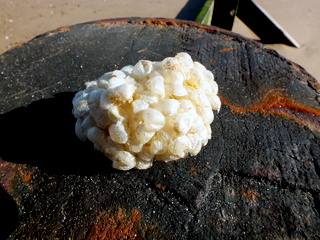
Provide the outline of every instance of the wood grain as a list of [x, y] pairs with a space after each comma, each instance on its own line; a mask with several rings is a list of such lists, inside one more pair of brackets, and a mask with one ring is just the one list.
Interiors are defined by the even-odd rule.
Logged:
[[[224, 30], [186, 21], [163, 19], [145, 19], [134, 18], [104, 20], [65, 27], [42, 35], [0, 56], [0, 109], [1, 113], [0, 186], [8, 192], [16, 204], [19, 212], [16, 229], [11, 234], [11, 239], [307, 239], [316, 239], [320, 237], [320, 123], [319, 84], [304, 69], [261, 44]], [[74, 119], [71, 113], [74, 93], [84, 87], [84, 82], [96, 79], [104, 73], [136, 62], [140, 59], [159, 60], [183, 51], [188, 52], [193, 58], [212, 70], [219, 85], [219, 95], [224, 102], [212, 125], [213, 135], [207, 146], [196, 156], [169, 163], [156, 162], [152, 168], [144, 171], [136, 170], [121, 172], [111, 168], [111, 161], [98, 152], [87, 142], [80, 142], [74, 134]]]

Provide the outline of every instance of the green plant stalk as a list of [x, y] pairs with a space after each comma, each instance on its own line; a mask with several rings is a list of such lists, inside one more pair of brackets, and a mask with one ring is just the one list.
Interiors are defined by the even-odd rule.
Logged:
[[212, 16], [214, 5], [214, 0], [207, 0], [197, 16], [195, 20], [195, 22], [198, 22], [204, 24], [210, 25], [211, 23]]

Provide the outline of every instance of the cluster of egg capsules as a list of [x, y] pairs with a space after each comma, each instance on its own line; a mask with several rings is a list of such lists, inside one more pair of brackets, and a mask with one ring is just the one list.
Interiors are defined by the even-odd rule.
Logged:
[[83, 140], [87, 138], [94, 143], [95, 147], [101, 151], [113, 161], [113, 167], [122, 170], [128, 170], [133, 168], [146, 169], [151, 167], [154, 159], [166, 162], [186, 157], [187, 154], [196, 155], [211, 137], [211, 124], [214, 118], [212, 109], [219, 110], [221, 105], [220, 99], [217, 95], [218, 87], [214, 79], [214, 75], [201, 64], [193, 61], [188, 53], [179, 53], [174, 57], [169, 57], [159, 62], [154, 62], [146, 60], [140, 60], [137, 64], [125, 66], [121, 69], [106, 73], [97, 80], [86, 83], [86, 88], [76, 94], [73, 100], [73, 114], [77, 119], [75, 129], [77, 136]]

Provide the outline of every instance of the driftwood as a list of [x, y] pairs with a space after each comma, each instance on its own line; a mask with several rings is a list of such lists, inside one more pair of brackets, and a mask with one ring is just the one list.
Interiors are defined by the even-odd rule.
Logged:
[[[0, 56], [0, 128], [1, 136], [0, 163], [1, 209], [7, 209], [12, 213], [8, 215], [0, 214], [2, 226], [10, 225], [10, 233], [2, 227], [3, 236], [11, 234], [11, 239], [320, 239], [320, 233], [320, 85], [304, 69], [261, 44], [224, 30], [185, 21], [161, 19], [116, 19], [80, 24], [46, 33]], [[183, 51], [188, 52], [192, 57], [214, 72], [223, 104], [212, 125], [213, 135], [207, 146], [197, 156], [169, 163], [156, 162], [152, 168], [143, 171], [133, 170], [123, 172], [111, 169], [111, 161], [93, 149], [92, 143], [79, 141], [75, 135], [71, 101], [76, 91], [84, 88], [84, 82], [95, 79], [104, 73], [136, 62], [140, 59], [159, 60]]]

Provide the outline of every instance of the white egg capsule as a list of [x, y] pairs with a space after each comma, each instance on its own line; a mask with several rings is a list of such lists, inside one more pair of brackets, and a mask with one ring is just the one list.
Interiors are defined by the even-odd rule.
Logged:
[[151, 73], [152, 69], [152, 65], [153, 65], [151, 61], [145, 60], [141, 60], [133, 67], [132, 71], [132, 75], [137, 78], [144, 78], [147, 74]]
[[148, 131], [146, 127], [144, 126], [146, 125], [140, 124], [135, 130], [135, 134], [136, 138], [140, 141], [140, 143], [144, 144], [150, 141], [150, 139], [154, 136], [155, 132], [151, 131]]
[[165, 94], [165, 90], [164, 81], [163, 77], [158, 76], [153, 78], [152, 78], [145, 83], [146, 87], [151, 91], [162, 96], [163, 95]]
[[138, 99], [136, 101], [135, 99], [132, 103], [132, 106], [133, 114], [135, 114], [139, 112], [148, 108], [149, 106], [150, 105], [146, 102], [142, 100]]
[[177, 111], [180, 105], [180, 102], [178, 100], [174, 99], [166, 99], [159, 102], [155, 105], [155, 108], [160, 111], [160, 112], [166, 116], [166, 115], [170, 115], [169, 116], [177, 113]]
[[193, 61], [188, 53], [179, 53], [174, 57], [170, 57], [158, 62], [142, 60], [135, 64], [126, 66], [121, 69], [106, 73], [95, 81], [87, 82], [85, 89], [77, 93], [73, 100], [73, 114], [77, 119], [75, 127], [76, 135], [83, 140], [87, 138], [95, 144], [93, 145], [112, 160], [114, 169], [127, 170], [134, 168], [146, 169], [152, 166], [154, 159], [166, 162], [184, 158], [189, 154], [194, 155], [198, 154], [211, 137], [211, 124], [214, 118], [212, 109], [219, 110], [221, 106], [221, 101], [217, 95], [218, 86], [214, 79], [214, 75], [201, 64]]
[[129, 137], [127, 132], [122, 122], [117, 122], [116, 124], [112, 124], [109, 128], [109, 133], [112, 140], [117, 143], [122, 144], [126, 143], [128, 141], [128, 137]]
[[154, 132], [159, 130], [164, 126], [165, 122], [165, 118], [163, 114], [157, 110], [156, 109], [148, 108], [143, 111], [142, 117], [144, 124], [144, 125], [148, 132], [149, 131], [154, 131]]
[[136, 157], [127, 151], [117, 151], [112, 157], [113, 163], [113, 167], [118, 169], [121, 170], [129, 170], [135, 167], [136, 165]]

